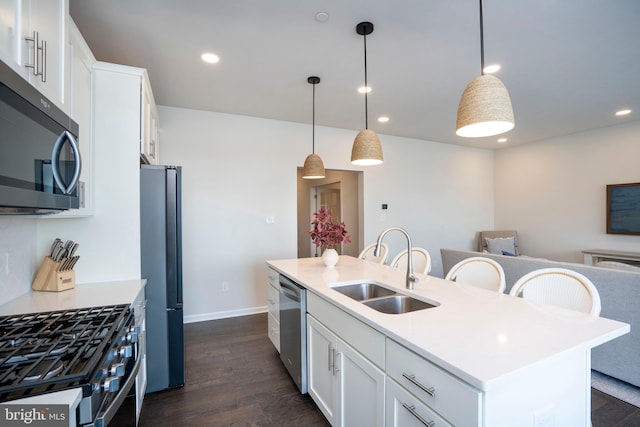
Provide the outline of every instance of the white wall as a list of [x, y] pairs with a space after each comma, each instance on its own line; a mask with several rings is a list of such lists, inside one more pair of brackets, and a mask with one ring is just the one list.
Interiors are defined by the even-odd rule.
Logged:
[[621, 125], [496, 151], [495, 156], [495, 229], [518, 229], [521, 252], [528, 255], [548, 258], [561, 261], [583, 262], [582, 250], [595, 248], [634, 251], [640, 251], [640, 236], [606, 235], [606, 184], [640, 182], [640, 122], [636, 121]]
[[[165, 107], [160, 107], [160, 163], [183, 166], [183, 257], [185, 314], [187, 322], [243, 314], [264, 309], [266, 298], [265, 260], [297, 257], [296, 171], [309, 153], [310, 125], [241, 116]], [[493, 152], [418, 140], [380, 135], [386, 162], [381, 166], [354, 168], [350, 163], [351, 146], [357, 131], [316, 126], [316, 151], [323, 159], [326, 169], [364, 170], [365, 242], [373, 242], [384, 227], [394, 225], [405, 227], [411, 234], [414, 245], [427, 248], [434, 257], [433, 274], [442, 275], [439, 247], [472, 248], [476, 230], [491, 228], [493, 221]], [[401, 235], [390, 235], [388, 241], [392, 255], [405, 247]], [[385, 219], [381, 219], [381, 203], [390, 205]], [[275, 216], [275, 223], [266, 225], [265, 216]], [[222, 282], [229, 282], [229, 292], [222, 292]]]
[[29, 291], [38, 263], [36, 251], [36, 239], [37, 233], [36, 220], [28, 217], [12, 216], [0, 216], [0, 305]]

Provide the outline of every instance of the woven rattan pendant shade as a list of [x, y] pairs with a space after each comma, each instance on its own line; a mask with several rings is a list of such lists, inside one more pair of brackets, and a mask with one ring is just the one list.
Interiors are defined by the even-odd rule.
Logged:
[[315, 153], [315, 85], [320, 82], [320, 78], [316, 76], [309, 76], [307, 82], [313, 85], [312, 118], [312, 153], [306, 157], [303, 168], [303, 174], [302, 178], [307, 179], [315, 179], [326, 178], [325, 170], [323, 162], [320, 156]]
[[500, 79], [492, 75], [481, 75], [470, 82], [466, 87], [461, 97], [458, 109], [456, 128], [456, 135], [463, 137], [485, 137], [500, 134], [511, 130], [514, 126], [514, 117], [509, 94], [506, 88]]
[[306, 157], [304, 164], [303, 171], [303, 178], [308, 179], [317, 179], [325, 177], [325, 170], [323, 162], [320, 156], [316, 154], [311, 154]]
[[[352, 145], [351, 164], [362, 166], [377, 165], [383, 163], [383, 156], [381, 143], [376, 133], [372, 130], [368, 130], [368, 106], [367, 89], [364, 93], [365, 99], [365, 129], [360, 131], [357, 135]], [[356, 27], [356, 32], [363, 36], [364, 54], [364, 66], [365, 88], [368, 88], [367, 75], [367, 61], [366, 36], [372, 33], [374, 29], [373, 23], [368, 22], [361, 22]]]
[[456, 135], [463, 137], [484, 137], [496, 135], [509, 131], [514, 127], [514, 116], [509, 94], [505, 86], [500, 79], [492, 75], [485, 75], [483, 17], [483, 1], [479, 0], [481, 75], [470, 82], [466, 87], [460, 99], [456, 123]]
[[358, 133], [354, 141], [352, 148], [351, 163], [355, 165], [360, 165], [364, 166], [373, 165], [377, 165], [383, 163], [383, 156], [381, 144], [377, 134], [373, 131], [365, 128]]

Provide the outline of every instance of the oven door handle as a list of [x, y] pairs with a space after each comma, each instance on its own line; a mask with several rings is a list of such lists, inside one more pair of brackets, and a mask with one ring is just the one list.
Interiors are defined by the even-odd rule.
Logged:
[[124, 385], [120, 390], [116, 398], [111, 403], [107, 409], [102, 413], [98, 415], [93, 423], [88, 425], [88, 427], [104, 427], [108, 425], [116, 413], [126, 397], [131, 387], [135, 382], [141, 363], [141, 357], [138, 357], [128, 378]]

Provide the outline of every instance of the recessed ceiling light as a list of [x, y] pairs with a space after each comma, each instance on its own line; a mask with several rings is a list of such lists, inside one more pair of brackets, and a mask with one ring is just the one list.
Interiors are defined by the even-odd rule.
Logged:
[[210, 63], [218, 63], [220, 59], [216, 54], [212, 53], [204, 53], [201, 55], [201, 59], [205, 62]]
[[377, 119], [379, 123], [385, 123], [389, 121], [389, 117], [386, 116], [382, 116]]
[[325, 12], [317, 12], [315, 16], [315, 20], [318, 22], [323, 23], [329, 20], [329, 14]]
[[506, 138], [500, 138], [496, 141], [499, 143], [504, 143], [508, 141], [508, 139]]
[[616, 116], [622, 116], [630, 114], [632, 110], [628, 109], [622, 109], [624, 110], [620, 110], [615, 113]]
[[366, 86], [368, 87], [363, 86], [363, 87], [358, 88], [358, 92], [364, 94], [366, 91], [366, 93], [370, 93], [371, 91], [371, 87]]
[[483, 69], [484, 73], [489, 74], [495, 73], [500, 70], [501, 66], [497, 64], [492, 64], [487, 66]]

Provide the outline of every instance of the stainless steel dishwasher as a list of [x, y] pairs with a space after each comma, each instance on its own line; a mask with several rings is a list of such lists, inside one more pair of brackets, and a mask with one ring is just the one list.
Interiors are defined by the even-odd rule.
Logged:
[[286, 368], [302, 394], [307, 393], [307, 360], [306, 319], [306, 289], [281, 274], [279, 280], [281, 289], [279, 298], [280, 312], [280, 357]]

